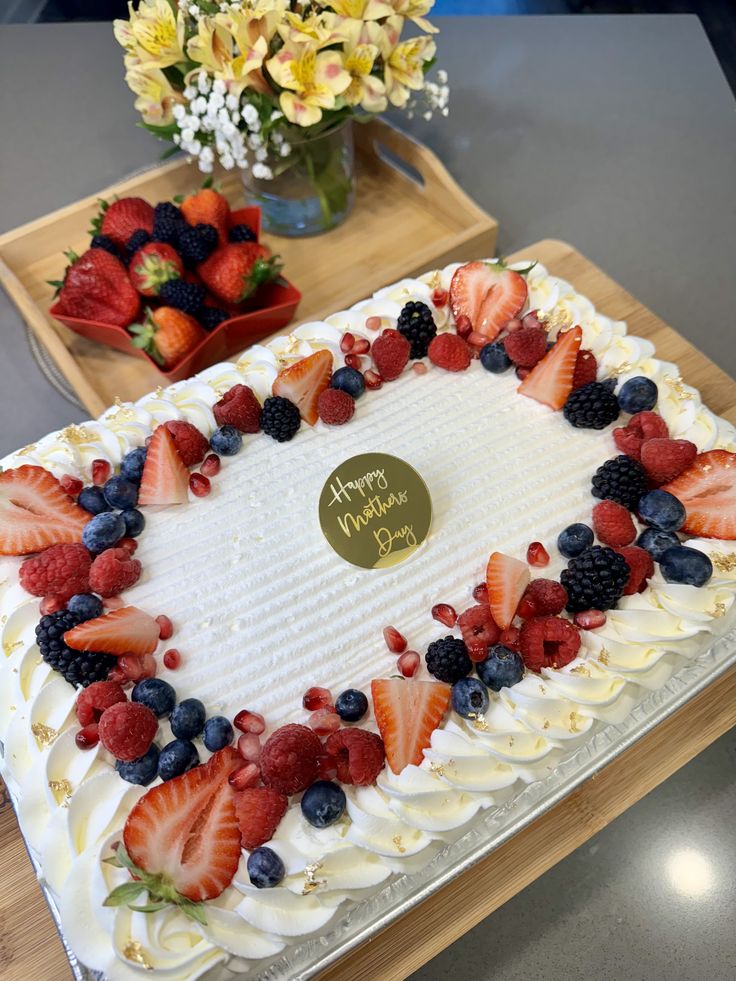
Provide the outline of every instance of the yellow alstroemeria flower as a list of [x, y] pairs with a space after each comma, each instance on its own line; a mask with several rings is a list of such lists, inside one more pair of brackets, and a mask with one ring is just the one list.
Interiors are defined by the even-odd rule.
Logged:
[[438, 29], [423, 16], [428, 13], [434, 5], [434, 0], [367, 0], [365, 11], [361, 16], [365, 19], [377, 19], [394, 15], [398, 15], [414, 22], [420, 29], [430, 33], [437, 33]]
[[306, 18], [301, 18], [298, 14], [287, 11], [284, 19], [277, 27], [278, 32], [285, 43], [296, 44], [309, 44], [319, 49], [338, 43], [342, 43], [347, 39], [341, 28], [341, 19], [330, 12], [312, 13]]
[[168, 0], [142, 0], [137, 11], [133, 9], [133, 5], [129, 1], [129, 21], [115, 21], [114, 26], [115, 37], [126, 50], [127, 54], [138, 59], [141, 65], [147, 67], [162, 68], [173, 65], [185, 60], [183, 48], [185, 29], [183, 17], [179, 11], [175, 13]]
[[344, 67], [351, 77], [351, 83], [342, 95], [350, 106], [360, 105], [368, 112], [378, 113], [384, 111], [387, 106], [384, 82], [370, 73], [380, 52], [379, 46], [381, 29], [377, 23], [350, 19], [343, 22], [343, 29], [347, 36], [344, 48]]
[[157, 126], [164, 126], [172, 122], [173, 118], [172, 110], [175, 104], [183, 101], [183, 97], [174, 88], [160, 69], [149, 67], [139, 67], [128, 70], [125, 79], [129, 87], [137, 96], [134, 104], [136, 109], [141, 115], [145, 123]]
[[351, 83], [351, 77], [344, 68], [340, 51], [318, 51], [314, 45], [288, 43], [267, 62], [268, 71], [276, 83], [286, 90], [280, 94], [280, 107], [289, 121], [303, 127], [313, 125], [321, 119], [323, 109], [334, 108], [336, 97], [345, 91]]
[[384, 63], [384, 80], [388, 99], [394, 106], [403, 107], [409, 99], [409, 90], [421, 90], [424, 85], [424, 77], [423, 64], [434, 57], [436, 50], [436, 44], [429, 36], [425, 35], [399, 42], [404, 18], [395, 15], [382, 25], [382, 33], [379, 46]]
[[187, 43], [187, 54], [199, 66], [191, 72], [191, 76], [197, 75], [202, 68], [216, 78], [225, 81], [230, 91], [238, 95], [245, 87], [252, 87], [264, 91], [265, 83], [260, 70], [268, 50], [268, 42], [258, 28], [259, 22], [239, 12], [199, 18], [198, 33]]

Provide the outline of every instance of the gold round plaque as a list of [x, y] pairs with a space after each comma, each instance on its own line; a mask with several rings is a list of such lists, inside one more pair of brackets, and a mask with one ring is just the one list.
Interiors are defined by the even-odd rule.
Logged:
[[351, 457], [339, 465], [326, 480], [319, 499], [319, 519], [323, 534], [335, 552], [351, 564], [364, 568], [384, 568], [398, 564], [411, 556], [427, 538], [432, 520], [432, 504], [427, 486], [416, 470], [404, 461], [392, 455], [381, 453], [369, 453]]

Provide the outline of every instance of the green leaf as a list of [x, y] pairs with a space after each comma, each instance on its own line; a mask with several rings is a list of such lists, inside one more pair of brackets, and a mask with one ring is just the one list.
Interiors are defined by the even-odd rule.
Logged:
[[165, 150], [162, 154], [160, 158], [161, 161], [167, 160], [176, 154], [180, 152], [181, 148], [175, 144]]
[[107, 864], [113, 867], [118, 868], [122, 868], [124, 867], [116, 854], [102, 860], [104, 864]]
[[111, 891], [102, 904], [107, 907], [114, 907], [126, 905], [137, 898], [145, 888], [143, 882], [128, 882], [118, 886]]
[[161, 900], [163, 901], [154, 902], [141, 905], [128, 904], [128, 908], [133, 911], [147, 913], [152, 913], [171, 906], [169, 901]]
[[205, 926], [208, 924], [205, 916], [203, 903], [196, 903], [183, 897], [178, 904], [183, 913], [193, 920]]
[[514, 271], [523, 276], [529, 274], [534, 268], [537, 264], [537, 259], [527, 266], [521, 269], [515, 269]]

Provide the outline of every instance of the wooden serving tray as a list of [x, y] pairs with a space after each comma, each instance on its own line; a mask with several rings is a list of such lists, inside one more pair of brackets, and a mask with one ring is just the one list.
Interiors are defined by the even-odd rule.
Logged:
[[[466, 195], [431, 151], [379, 119], [355, 127], [357, 191], [355, 208], [343, 225], [317, 238], [294, 239], [265, 235], [262, 240], [284, 258], [284, 274], [304, 295], [297, 317], [301, 322], [345, 308], [391, 282], [449, 262], [495, 254], [497, 222]], [[0, 282], [90, 414], [98, 417], [117, 397], [131, 401], [168, 382], [153, 366], [108, 347], [80, 337], [47, 315], [54, 295], [47, 281], [59, 279], [67, 261], [62, 252], [71, 247], [80, 254], [89, 244], [88, 230], [102, 198], [135, 194], [153, 203], [189, 192], [201, 184], [202, 175], [183, 159], [148, 171], [0, 236]], [[244, 205], [244, 189], [237, 173], [220, 171], [215, 177], [233, 206]]]
[[[324, 981], [394, 981], [405, 978], [588, 839], [736, 724], [736, 668], [731, 669], [520, 833], [322, 975]], [[606, 315], [626, 320], [631, 333], [652, 340], [660, 357], [677, 363], [686, 382], [699, 388], [708, 407], [736, 424], [736, 382], [573, 248], [561, 242], [546, 239], [509, 258], [538, 258], [553, 273], [570, 281]], [[25, 981], [32, 977], [57, 981], [71, 977], [69, 967], [49, 913], [30, 866], [11, 806], [7, 803], [0, 807], [0, 974], [6, 981]]]

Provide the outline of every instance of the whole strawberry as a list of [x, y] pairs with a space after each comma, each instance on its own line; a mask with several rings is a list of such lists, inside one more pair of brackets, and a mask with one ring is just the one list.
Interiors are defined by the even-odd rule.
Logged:
[[121, 248], [125, 248], [132, 234], [141, 229], [151, 234], [153, 231], [154, 211], [151, 205], [143, 199], [138, 197], [127, 197], [116, 200], [111, 203], [101, 200], [101, 213], [92, 223], [93, 233], [105, 235]]
[[138, 293], [148, 297], [158, 295], [162, 285], [170, 280], [180, 278], [184, 272], [184, 266], [181, 258], [173, 247], [164, 243], [154, 242], [149, 242], [136, 251], [130, 260], [128, 271], [131, 283]]
[[216, 250], [210, 257], [197, 267], [202, 280], [211, 292], [225, 303], [236, 304], [245, 301], [262, 285], [277, 278], [281, 270], [281, 264], [278, 257], [272, 257], [269, 250], [260, 244], [251, 242], [225, 244]]
[[180, 209], [187, 223], [191, 226], [205, 224], [213, 226], [217, 231], [220, 244], [224, 245], [228, 240], [228, 233], [230, 214], [230, 207], [224, 196], [211, 188], [204, 188], [185, 198], [180, 205]]
[[162, 367], [167, 370], [174, 366], [207, 335], [194, 318], [173, 307], [164, 306], [148, 313], [145, 323], [133, 325], [130, 332], [134, 335], [132, 344], [144, 350]]
[[107, 323], [125, 327], [135, 321], [140, 311], [140, 298], [130, 282], [125, 267], [118, 259], [102, 249], [90, 249], [79, 258], [75, 257], [66, 271], [59, 297], [59, 312], [71, 317]]

